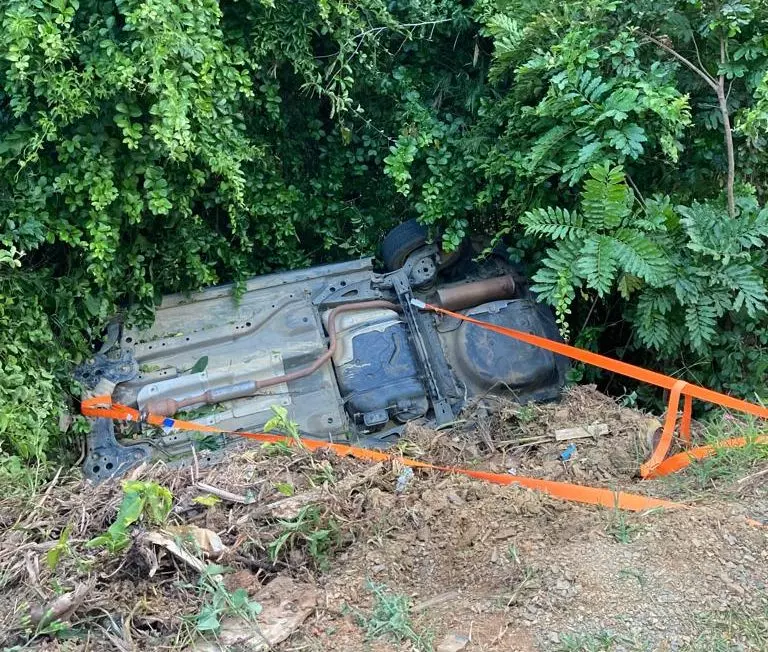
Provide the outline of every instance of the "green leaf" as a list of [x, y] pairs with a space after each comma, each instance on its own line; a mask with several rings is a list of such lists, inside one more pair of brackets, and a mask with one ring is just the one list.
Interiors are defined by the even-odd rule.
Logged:
[[653, 285], [663, 285], [670, 274], [671, 268], [663, 249], [647, 235], [630, 229], [618, 229], [613, 240], [613, 250], [619, 263], [625, 271], [648, 282]]
[[584, 224], [591, 230], [605, 231], [617, 228], [629, 217], [634, 200], [634, 195], [627, 185], [625, 179], [624, 171], [622, 166], [612, 166], [608, 162], [592, 167], [589, 172], [589, 178], [584, 184], [581, 200], [581, 205], [584, 216]]
[[630, 299], [632, 294], [643, 286], [643, 282], [641, 278], [626, 273], [622, 274], [617, 284], [617, 288], [622, 297], [626, 300]]
[[196, 621], [196, 629], [200, 632], [215, 632], [219, 630], [221, 624], [219, 620], [217, 612], [213, 609], [209, 607], [204, 607], [199, 614]]
[[193, 499], [193, 502], [207, 507], [212, 507], [222, 502], [221, 498], [215, 495], [211, 494], [203, 494], [205, 495], [198, 496]]
[[294, 486], [289, 483], [284, 482], [280, 482], [275, 485], [275, 489], [280, 493], [286, 496], [293, 496], [295, 492]]
[[527, 233], [533, 235], [543, 235], [548, 236], [554, 240], [571, 239], [579, 239], [589, 235], [589, 231], [583, 228], [581, 215], [561, 208], [538, 208], [527, 212], [520, 217], [520, 224], [524, 226]]
[[637, 158], [644, 152], [644, 148], [642, 144], [648, 140], [644, 129], [635, 123], [630, 123], [619, 129], [610, 129], [605, 132], [605, 135], [611, 145], [619, 152], [633, 159]]
[[57, 542], [54, 547], [49, 550], [46, 556], [47, 565], [51, 571], [55, 570], [62, 556], [69, 551], [68, 542], [69, 536], [71, 532], [71, 525], [67, 525], [61, 533]]
[[581, 258], [577, 263], [577, 268], [580, 274], [585, 278], [587, 286], [597, 290], [599, 296], [603, 296], [609, 292], [617, 272], [618, 266], [614, 248], [614, 243], [611, 238], [603, 236], [591, 238], [584, 245]]
[[686, 306], [685, 319], [689, 338], [694, 349], [703, 352], [706, 348], [707, 344], [711, 341], [715, 334], [716, 326], [716, 311], [712, 306], [705, 303], [699, 303]]
[[191, 374], [201, 373], [206, 369], [208, 365], [209, 359], [207, 355], [200, 357], [190, 370]]

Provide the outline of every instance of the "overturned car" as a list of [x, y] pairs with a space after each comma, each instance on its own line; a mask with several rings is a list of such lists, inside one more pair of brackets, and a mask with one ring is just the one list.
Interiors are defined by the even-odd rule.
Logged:
[[[375, 272], [371, 258], [252, 278], [236, 303], [230, 286], [213, 287], [194, 294], [165, 296], [151, 328], [140, 330], [113, 324], [105, 348], [75, 374], [88, 395], [110, 393], [114, 402], [135, 407], [141, 412], [175, 417], [226, 430], [258, 431], [273, 415], [272, 406], [282, 405], [305, 436], [382, 448], [396, 441], [408, 420], [423, 419], [438, 426], [453, 422], [466, 403], [504, 394], [521, 402], [552, 400], [559, 395], [567, 362], [552, 353], [450, 317], [419, 311], [410, 300], [417, 298], [491, 323], [555, 339], [559, 336], [550, 310], [534, 301], [523, 278], [501, 257], [491, 255], [478, 264], [466, 247], [448, 256], [428, 240], [425, 229], [412, 220], [395, 228], [382, 242], [383, 273]], [[97, 481], [121, 473], [144, 461], [159, 459], [178, 465], [188, 464], [193, 448], [199, 463], [213, 462], [240, 437], [160, 430], [143, 423], [118, 424], [99, 418], [92, 420], [84, 467], [85, 476]]]

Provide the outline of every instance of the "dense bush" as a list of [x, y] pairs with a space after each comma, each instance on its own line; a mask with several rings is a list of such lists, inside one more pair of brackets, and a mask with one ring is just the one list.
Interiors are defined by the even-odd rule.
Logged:
[[[766, 390], [766, 295], [765, 136], [768, 124], [768, 13], [758, 1], [725, 3], [585, 0], [556, 4], [528, 0], [460, 2], [456, 0], [294, 0], [4, 0], [0, 14], [0, 435], [3, 454], [20, 460], [43, 459], [58, 435], [57, 416], [66, 406], [66, 369], [86, 354], [109, 314], [129, 307], [132, 320], [147, 320], [159, 294], [230, 280], [238, 284], [251, 274], [371, 253], [386, 228], [411, 215], [442, 227], [448, 248], [471, 231], [503, 234], [511, 256], [529, 265], [546, 300], [553, 302], [576, 342], [634, 358], [751, 397]], [[733, 166], [724, 134], [732, 135]]]
[[[405, 133], [391, 158], [412, 160], [405, 170], [413, 180], [404, 189], [425, 221], [446, 220], [462, 229], [464, 224], [505, 235], [511, 253], [528, 264], [542, 297], [556, 307], [563, 328], [576, 342], [751, 398], [765, 397], [768, 366], [767, 227], [766, 194], [768, 114], [768, 8], [764, 2], [710, 2], [670, 0], [579, 0], [563, 3], [516, 0], [478, 1], [473, 10], [491, 57], [487, 88], [472, 124], [459, 134], [430, 143]], [[440, 118], [433, 113], [411, 132], [424, 133]]]

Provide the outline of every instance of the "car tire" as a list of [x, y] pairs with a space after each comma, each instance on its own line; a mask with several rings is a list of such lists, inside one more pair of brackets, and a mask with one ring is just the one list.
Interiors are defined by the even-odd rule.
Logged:
[[394, 271], [401, 268], [410, 254], [427, 244], [428, 230], [414, 219], [410, 219], [393, 228], [384, 238], [381, 245], [381, 258], [386, 271]]

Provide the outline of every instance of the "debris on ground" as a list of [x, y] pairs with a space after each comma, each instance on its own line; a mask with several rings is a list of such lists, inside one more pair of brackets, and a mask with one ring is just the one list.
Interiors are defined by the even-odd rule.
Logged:
[[[559, 405], [504, 406], [499, 416], [473, 416], [445, 431], [411, 425], [399, 451], [430, 462], [579, 482], [658, 495], [688, 497], [692, 509], [634, 514], [567, 503], [517, 486], [503, 487], [460, 476], [404, 468], [395, 461], [375, 464], [274, 444], [252, 448], [213, 468], [172, 470], [159, 466], [136, 469], [128, 478], [95, 486], [60, 474], [40, 494], [0, 498], [0, 527], [4, 533], [0, 558], [0, 644], [11, 649], [70, 650], [338, 650], [342, 652], [400, 650], [651, 650], [768, 649], [768, 527], [768, 496], [765, 464], [757, 454], [736, 471], [696, 466], [686, 477], [642, 482], [635, 475], [648, 445], [650, 416], [618, 404], [588, 386], [569, 390]], [[601, 434], [557, 441], [556, 431], [593, 427]], [[560, 458], [569, 447], [576, 447], [567, 461]]]

